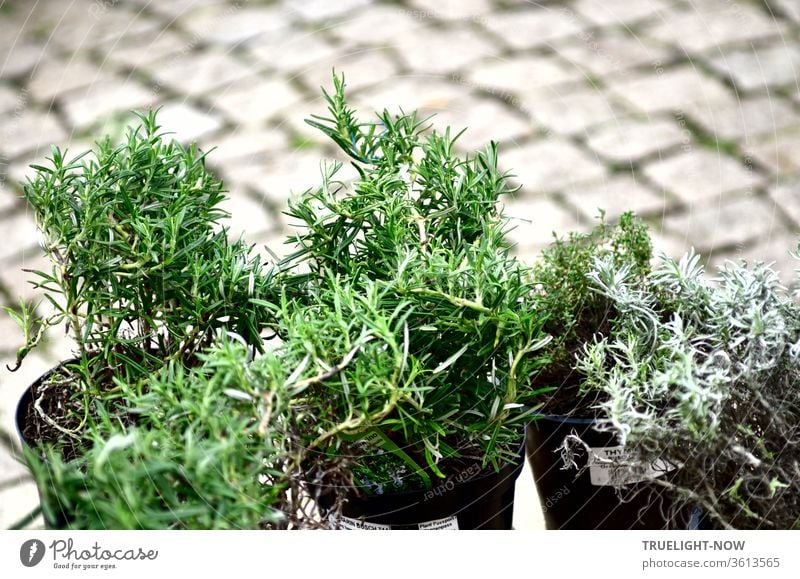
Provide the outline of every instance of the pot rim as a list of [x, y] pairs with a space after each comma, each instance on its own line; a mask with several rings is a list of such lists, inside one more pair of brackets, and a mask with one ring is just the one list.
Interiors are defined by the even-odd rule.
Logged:
[[[478, 475], [463, 481], [454, 483], [460, 485], [477, 482], [502, 473], [504, 469], [510, 468], [512, 472], [520, 473], [525, 464], [526, 458], [526, 438], [523, 434], [521, 444], [517, 450], [516, 455], [517, 459], [513, 461], [504, 463], [499, 471], [495, 471], [490, 466], [488, 470], [482, 470]], [[422, 495], [431, 490], [425, 488], [393, 493], [391, 492], [378, 495], [367, 495], [357, 496], [360, 501], [368, 501], [371, 499], [379, 500], [389, 497], [401, 499], [404, 497], [411, 497], [415, 495]], [[431, 488], [435, 488], [450, 478], [451, 475], [443, 479], [436, 479], [440, 481]], [[349, 488], [358, 489], [359, 487], [355, 486]], [[516, 481], [518, 474], [514, 477]]]
[[567, 424], [584, 425], [597, 423], [599, 419], [588, 417], [577, 417], [566, 415], [557, 415], [541, 413], [534, 413], [535, 420], [531, 422], [542, 420]]

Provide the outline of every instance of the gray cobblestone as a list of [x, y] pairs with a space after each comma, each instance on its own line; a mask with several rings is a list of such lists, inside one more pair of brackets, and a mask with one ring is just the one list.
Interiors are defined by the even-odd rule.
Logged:
[[[305, 121], [313, 115], [323, 115], [327, 113], [325, 103], [319, 100], [302, 103], [295, 107], [290, 107], [282, 112], [282, 119], [277, 122], [279, 128], [288, 134], [292, 143], [300, 148], [330, 146], [330, 139], [320, 131], [308, 125]], [[330, 80], [325, 86], [326, 90], [329, 88]]]
[[[510, 235], [522, 259], [533, 260], [555, 230], [561, 233], [587, 226], [600, 206], [614, 219], [626, 208], [644, 214], [653, 225], [654, 246], [677, 258], [691, 245], [713, 251], [712, 263], [728, 255], [778, 260], [783, 268], [800, 222], [800, 92], [797, 81], [800, 64], [800, 4], [795, 0], [463, 0], [225, 0], [11, 1], [0, 7], [0, 169], [7, 176], [0, 190], [0, 263], [0, 306], [15, 294], [33, 297], [18, 266], [42, 264], [31, 217], [17, 198], [13, 181], [25, 175], [28, 162], [42, 160], [48, 144], [71, 142], [76, 153], [107, 129], [116, 137], [131, 119], [120, 112], [144, 103], [166, 104], [159, 121], [184, 141], [199, 138], [205, 149], [219, 145], [208, 162], [232, 190], [233, 235], [246, 230], [248, 241], [266, 243], [283, 256], [292, 249], [278, 243], [291, 227], [282, 214], [289, 194], [320, 183], [320, 159], [334, 152], [326, 138], [303, 123], [310, 113], [326, 112], [318, 87], [330, 87], [331, 69], [347, 76], [351, 101], [367, 116], [384, 108], [439, 114], [435, 126], [470, 127], [459, 145], [470, 150], [491, 138], [501, 139], [500, 165], [515, 172], [525, 189], [507, 201], [519, 227]], [[0, 427], [13, 430], [13, 409], [21, 390], [70, 350], [68, 341], [60, 336], [34, 355], [17, 375], [1, 370], [11, 353], [0, 353]], [[0, 527], [36, 502], [35, 490], [28, 484], [16, 494], [0, 491]], [[12, 329], [0, 322], [0, 351], [13, 349]], [[705, 148], [712, 139], [690, 133], [697, 128], [724, 141], [719, 152]], [[77, 122], [80, 130], [73, 139], [61, 122]], [[630, 165], [631, 173], [610, 170], [605, 164]], [[345, 164], [342, 179], [353, 179], [352, 167]], [[739, 149], [747, 155], [743, 162], [730, 155]], [[0, 448], [0, 471], [9, 459]], [[3, 507], [12, 501], [17, 513]]]
[[797, 90], [793, 90], [791, 91], [791, 95], [792, 101], [796, 104], [800, 104], [800, 88], [799, 86]]
[[490, 0], [409, 0], [412, 11], [420, 18], [434, 18], [447, 21], [454, 20], [473, 20], [478, 21], [481, 16], [489, 12], [492, 6]]
[[14, 79], [22, 77], [26, 75], [38, 64], [45, 58], [45, 47], [38, 43], [27, 41], [23, 41], [4, 48], [0, 48], [0, 54], [4, 55], [2, 64], [0, 64], [0, 79]]
[[3, 85], [0, 85], [0, 116], [12, 111], [19, 106], [21, 99], [24, 99], [24, 95], [21, 95], [19, 91]]
[[674, 204], [674, 200], [664, 192], [658, 193], [650, 189], [630, 175], [619, 175], [606, 180], [591, 184], [576, 186], [568, 195], [568, 200], [575, 207], [588, 219], [593, 219], [599, 215], [599, 210], [603, 209], [608, 220], [615, 220], [626, 211], [632, 211], [639, 215], [658, 215]]
[[486, 98], [464, 97], [438, 112], [432, 120], [433, 125], [442, 132], [448, 126], [454, 129], [467, 128], [457, 141], [457, 146], [464, 150], [473, 151], [484, 148], [492, 140], [502, 143], [507, 148], [512, 147], [516, 141], [529, 134], [532, 130], [532, 126], [523, 115], [514, 112], [507, 106], [495, 100]]
[[164, 86], [177, 93], [192, 96], [202, 96], [214, 89], [253, 74], [253, 69], [232, 56], [225, 52], [211, 51], [209, 52], [181, 54], [174, 58], [169, 58], [149, 66], [158, 87]]
[[150, 65], [160, 60], [164, 61], [173, 56], [191, 51], [198, 40], [185, 37], [171, 30], [167, 29], [158, 31], [144, 38], [137, 38], [133, 39], [125, 38], [106, 55], [108, 62], [132, 70], [146, 69]]
[[721, 203], [705, 203], [689, 212], [665, 218], [664, 223], [665, 229], [683, 238], [687, 248], [691, 245], [702, 253], [708, 253], [746, 243], [783, 232], [782, 227], [770, 205], [754, 195], [735, 198], [730, 198]]
[[199, 140], [215, 132], [221, 125], [220, 120], [210, 112], [206, 112], [183, 102], [175, 102], [164, 105], [160, 111], [158, 119], [163, 131], [172, 133], [173, 138], [183, 143], [187, 143]]
[[660, 47], [644, 38], [610, 30], [599, 32], [589, 31], [577, 37], [556, 45], [557, 52], [575, 67], [597, 76], [620, 74], [627, 74], [629, 69], [644, 67], [655, 69], [670, 59], [669, 49]]
[[706, 205], [710, 202], [726, 202], [730, 194], [762, 187], [765, 183], [765, 179], [733, 159], [720, 152], [702, 149], [685, 152], [675, 156], [654, 162], [646, 166], [643, 171], [644, 175], [662, 189], [675, 194], [686, 204]]
[[684, 255], [690, 246], [686, 244], [686, 239], [681, 238], [669, 232], [664, 231], [661, 222], [659, 226], [651, 229], [650, 235], [653, 248], [654, 262], [657, 262], [662, 253], [673, 259], [678, 259]]
[[289, 11], [281, 6], [254, 6], [243, 3], [238, 4], [217, 4], [199, 8], [192, 11], [185, 17], [179, 20], [180, 25], [196, 38], [206, 42], [231, 45], [236, 45], [244, 43], [263, 34], [268, 35], [287, 28]]
[[587, 25], [572, 11], [559, 8], [554, 5], [543, 5], [539, 10], [515, 10], [487, 15], [480, 22], [513, 49], [522, 50], [550, 44], [555, 40], [579, 34]]
[[794, 44], [788, 45], [783, 41], [777, 44], [767, 47], [738, 49], [722, 55], [717, 55], [710, 59], [709, 63], [715, 70], [731, 79], [737, 88], [743, 91], [765, 90], [770, 87], [779, 86], [797, 86], [800, 75], [800, 47]]
[[[23, 482], [30, 479], [30, 474], [24, 464], [19, 460], [8, 454], [0, 452], [0, 488], [5, 487], [11, 481], [15, 480]], [[14, 437], [16, 433], [8, 433], [10, 437]], [[1, 512], [0, 517], [2, 517]]]
[[0, 246], [0, 263], [13, 259], [19, 260], [24, 259], [26, 255], [32, 256], [36, 250], [38, 242], [35, 223], [32, 217], [25, 213], [19, 213], [4, 219], [0, 215], [0, 232], [2, 230], [3, 242]]
[[32, 98], [40, 102], [48, 103], [58, 96], [77, 89], [91, 86], [100, 83], [111, 81], [113, 77], [110, 72], [100, 68], [84, 58], [60, 60], [46, 60], [37, 67], [27, 87], [28, 92]]
[[207, 151], [211, 151], [207, 159], [210, 165], [222, 169], [230, 164], [257, 163], [263, 163], [281, 155], [291, 148], [287, 136], [281, 129], [273, 128], [238, 127], [234, 130], [220, 137], [204, 139], [201, 147]]
[[745, 153], [778, 176], [783, 176], [800, 173], [800, 132], [795, 132], [766, 136], [744, 147]]
[[536, 121], [554, 133], [564, 135], [585, 133], [590, 127], [622, 117], [627, 115], [627, 110], [606, 94], [600, 89], [588, 87], [573, 88], [569, 87], [563, 90], [556, 88], [546, 91], [546, 95], [526, 94], [522, 99], [522, 105]]
[[29, 109], [19, 114], [7, 115], [0, 125], [0, 157], [13, 158], [29, 152], [49, 147], [51, 143], [63, 141], [68, 135], [52, 114], [45, 114]]
[[627, 24], [647, 18], [661, 16], [671, 4], [661, 0], [637, 0], [633, 3], [628, 0], [576, 0], [574, 8], [588, 20], [595, 24], [603, 26], [618, 24]]
[[708, 9], [702, 3], [697, 3], [665, 19], [660, 20], [644, 30], [644, 34], [665, 43], [677, 46], [687, 53], [710, 52], [734, 44], [745, 44], [765, 38], [786, 34], [787, 29], [784, 24], [770, 19], [766, 13], [753, 6], [732, 0]]
[[317, 150], [300, 150], [270, 163], [262, 164], [245, 163], [228, 167], [226, 175], [232, 183], [232, 187], [242, 190], [251, 189], [263, 197], [274, 210], [281, 211], [285, 210], [288, 200], [292, 193], [299, 193], [309, 188], [317, 186], [321, 183], [321, 162], [323, 158]]
[[325, 63], [330, 69], [340, 56], [335, 47], [325, 40], [319, 32], [307, 32], [290, 34], [290, 31], [285, 30], [280, 33], [271, 34], [258, 39], [247, 46], [247, 52], [258, 62], [272, 70], [288, 73], [295, 73], [315, 64]]
[[770, 6], [774, 6], [775, 9], [796, 23], [800, 24], [800, 5], [794, 0], [770, 0]]
[[150, 32], [159, 27], [160, 23], [140, 10], [129, 10], [123, 6], [114, 6], [100, 2], [93, 1], [88, 3], [74, 2], [67, 4], [53, 3], [51, 19], [41, 21], [40, 26], [51, 27], [48, 31], [50, 41], [69, 51], [92, 48], [102, 44], [112, 45], [124, 36], [134, 36]]
[[[38, 493], [36, 485], [31, 482], [24, 482], [18, 486], [12, 487], [0, 493], [0, 522], [4, 523], [2, 528], [5, 528], [16, 523], [31, 512], [38, 505], [39, 501]], [[31, 528], [42, 528], [41, 516], [39, 516]]]
[[412, 10], [396, 5], [377, 5], [367, 11], [357, 11], [330, 28], [330, 33], [346, 46], [356, 47], [365, 46], [390, 46], [396, 43], [394, 39], [426, 24], [427, 20], [424, 13], [418, 13]]
[[448, 82], [437, 77], [432, 77], [425, 75], [399, 77], [391, 83], [382, 84], [358, 94], [353, 100], [363, 114], [370, 114], [374, 111], [380, 111], [385, 108], [391, 111], [408, 110], [419, 110], [421, 114], [429, 114], [447, 109], [464, 96], [465, 90], [472, 87], [468, 85]]
[[500, 158], [502, 166], [512, 171], [515, 181], [522, 184], [524, 190], [531, 192], [543, 192], [569, 190], [580, 184], [604, 179], [607, 174], [606, 168], [585, 152], [566, 140], [558, 138], [550, 138], [523, 145], [513, 149], [507, 148]]
[[230, 218], [225, 222], [229, 227], [229, 237], [236, 239], [244, 237], [251, 242], [257, 236], [273, 228], [275, 222], [270, 216], [268, 207], [263, 199], [257, 200], [242, 191], [232, 191], [222, 205], [223, 209], [230, 213]]
[[162, 16], [168, 17], [170, 23], [174, 22], [185, 16], [190, 15], [193, 11], [205, 7], [228, 3], [227, 0], [169, 0], [169, 2], [154, 2], [151, 0], [133, 0], [134, 3], [140, 7], [145, 7]]
[[796, 225], [800, 227], [800, 179], [796, 179], [782, 180], [770, 187], [769, 192], [770, 197]]
[[[397, 74], [397, 67], [387, 50], [382, 48], [375, 48], [350, 54], [336, 61], [336, 74], [344, 73], [348, 88], [350, 93], [388, 80]], [[305, 68], [299, 75], [308, 89], [316, 95], [321, 87], [332, 87], [332, 63], [326, 59]]]
[[0, 168], [0, 216], [3, 216], [13, 209], [20, 203], [16, 192], [11, 186], [8, 179]]
[[348, 13], [367, 6], [371, 0], [337, 0], [335, 3], [328, 0], [283, 0], [283, 4], [303, 20], [313, 22], [319, 22], [330, 19], [340, 17]]
[[688, 130], [680, 128], [672, 119], [654, 117], [646, 120], [624, 119], [611, 122], [593, 131], [587, 138], [587, 145], [600, 156], [610, 162], [618, 164], [632, 163], [653, 155], [662, 155], [679, 146], [691, 144], [691, 135]]
[[[0, 284], [7, 294], [11, 303], [16, 305], [20, 297], [28, 302], [38, 301], [41, 297], [41, 291], [34, 288], [32, 282], [39, 280], [35, 274], [22, 271], [26, 269], [50, 272], [50, 262], [44, 255], [42, 251], [33, 250], [26, 253], [21, 260], [0, 270]], [[4, 312], [0, 314], [0, 318], [7, 317]], [[2, 337], [10, 334], [2, 333]]]
[[790, 255], [790, 251], [795, 251], [797, 244], [797, 237], [788, 235], [781, 231], [767, 233], [768, 238], [754, 244], [742, 244], [729, 251], [723, 252], [712, 257], [708, 263], [708, 270], [714, 272], [727, 261], [739, 262], [743, 260], [751, 265], [757, 262], [773, 263], [772, 267], [779, 272], [782, 282], [789, 287], [794, 287], [797, 282], [797, 275], [795, 270], [800, 263]]
[[540, 250], [552, 241], [554, 232], [561, 236], [571, 231], [579, 230], [581, 226], [578, 216], [556, 204], [553, 200], [543, 197], [534, 198], [524, 197], [517, 197], [503, 200], [504, 207], [503, 214], [509, 221], [509, 227], [513, 228], [508, 232], [508, 238], [516, 254], [531, 261]]
[[70, 126], [80, 130], [84, 129], [96, 123], [108, 120], [114, 113], [127, 112], [131, 110], [143, 110], [155, 104], [158, 96], [152, 91], [145, 88], [133, 81], [122, 78], [117, 78], [101, 84], [95, 84], [84, 89], [78, 89], [61, 97], [64, 114]]
[[687, 111], [694, 121], [708, 133], [725, 140], [739, 140], [746, 143], [754, 140], [757, 136], [769, 133], [774, 134], [785, 129], [800, 126], [800, 116], [794, 111], [792, 106], [780, 97], [776, 96], [764, 96], [726, 104], [712, 108], [708, 107], [689, 107]]
[[447, 74], [462, 69], [472, 62], [497, 54], [497, 47], [476, 31], [467, 27], [455, 27], [443, 30], [426, 27], [415, 29], [398, 40], [395, 46], [401, 58], [408, 67], [416, 71], [437, 75]]
[[213, 102], [214, 106], [235, 122], [244, 125], [256, 125], [274, 117], [289, 107], [298, 103], [303, 97], [284, 79], [279, 77], [275, 78], [249, 77], [228, 86], [209, 97]]
[[692, 104], [704, 104], [709, 106], [736, 100], [719, 81], [708, 76], [701, 70], [689, 65], [683, 65], [669, 70], [658, 71], [643, 75], [635, 75], [610, 82], [611, 90], [645, 113], [651, 114], [662, 111], [681, 110]]
[[530, 91], [535, 91], [563, 83], [583, 81], [584, 75], [576, 66], [572, 66], [561, 61], [553, 55], [526, 54], [509, 57], [500, 57], [488, 59], [471, 66], [466, 77], [466, 82], [484, 90], [501, 94], [505, 93], [517, 95], [524, 94]]

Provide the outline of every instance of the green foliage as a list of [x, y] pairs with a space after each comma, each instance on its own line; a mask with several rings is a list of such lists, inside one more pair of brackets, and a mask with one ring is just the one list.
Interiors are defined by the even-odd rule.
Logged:
[[679, 466], [669, 481], [658, 479], [653, 483], [667, 486], [677, 496], [676, 513], [686, 502], [698, 505], [721, 527], [795, 529], [800, 523], [800, 473], [797, 469], [798, 443], [796, 434], [800, 413], [800, 307], [780, 283], [777, 273], [763, 264], [726, 263], [713, 280], [706, 277], [698, 256], [691, 252], [678, 262], [662, 257], [661, 264], [642, 282], [631, 270], [608, 259], [598, 259], [590, 276], [594, 288], [612, 301], [617, 312], [612, 332], [587, 345], [578, 365], [586, 377], [586, 385], [603, 393], [600, 411], [606, 417], [601, 428], [613, 432], [646, 462], [662, 459]]
[[122, 384], [122, 395], [136, 419], [135, 425], [127, 426], [116, 413], [98, 401], [98, 418], [86, 438], [87, 448], [77, 459], [65, 463], [57, 446], [50, 449], [43, 464], [35, 451], [28, 450], [29, 460], [42, 493], [44, 517], [52, 523], [62, 517], [61, 523], [76, 529], [251, 529], [286, 526], [288, 517], [279, 509], [288, 485], [279, 467], [284, 466], [282, 449], [286, 440], [276, 434], [279, 430], [259, 424], [258, 400], [241, 390], [246, 352], [239, 343], [223, 343], [209, 353], [200, 355], [203, 364], [190, 372], [173, 361], [156, 376], [135, 388]]
[[[24, 185], [25, 197], [34, 210], [51, 269], [36, 274], [52, 315], [41, 322], [28, 307], [10, 313], [24, 330], [26, 342], [18, 354], [18, 365], [50, 328], [67, 328], [76, 345], [76, 359], [37, 384], [25, 435], [37, 444], [27, 455], [43, 496], [44, 512], [51, 521], [61, 504], [73, 528], [249, 528], [290, 524], [296, 511], [284, 507], [289, 486], [286, 467], [285, 406], [265, 419], [254, 402], [225, 395], [229, 381], [240, 385], [249, 355], [264, 349], [260, 332], [273, 323], [279, 294], [275, 269], [266, 270], [242, 241], [229, 242], [223, 220], [224, 185], [205, 169], [205, 160], [194, 145], [187, 148], [161, 135], [155, 112], [141, 118], [141, 125], [130, 130], [123, 145], [112, 147], [108, 139], [92, 151], [69, 160], [55, 147], [48, 166], [35, 166], [36, 175]], [[226, 336], [213, 355], [203, 353]], [[224, 342], [232, 339], [242, 344], [236, 351]]]
[[[353, 433], [378, 427], [436, 474], [445, 457], [466, 456], [496, 465], [520, 439], [522, 426], [539, 399], [526, 377], [542, 362], [533, 352], [547, 343], [538, 315], [531, 306], [533, 294], [529, 269], [508, 255], [504, 238], [505, 223], [498, 211], [498, 196], [509, 191], [504, 174], [497, 169], [497, 145], [464, 159], [454, 153], [451, 132], [430, 133], [415, 114], [379, 114], [376, 121], [362, 123], [345, 101], [343, 81], [335, 77], [335, 92], [328, 95], [330, 118], [316, 118], [309, 123], [323, 131], [350, 156], [359, 176], [352, 185], [337, 181], [338, 163], [326, 171], [322, 185], [305, 193], [290, 204], [289, 215], [301, 222], [300, 249], [288, 262], [308, 271], [306, 306], [284, 328], [284, 353], [297, 364], [306, 357], [323, 362], [317, 368], [311, 363], [303, 372], [314, 374], [347, 354], [362, 335], [377, 336], [355, 356], [371, 356], [328, 378], [307, 394], [321, 414], [313, 418], [329, 431]], [[335, 452], [343, 443], [332, 436], [326, 443]], [[377, 347], [386, 359], [373, 359]], [[383, 334], [370, 326], [380, 322]]]
[[468, 249], [482, 238], [492, 251], [499, 252], [505, 224], [500, 219], [497, 203], [499, 196], [510, 191], [504, 174], [497, 169], [497, 146], [493, 143], [483, 152], [462, 158], [453, 152], [454, 139], [449, 132], [427, 134], [425, 124], [414, 113], [395, 116], [385, 110], [373, 122], [359, 122], [345, 100], [343, 81], [335, 77], [336, 93], [328, 95], [330, 118], [316, 118], [308, 123], [326, 133], [350, 158], [360, 177], [348, 192], [346, 184], [334, 180], [341, 164], [336, 164], [327, 171], [321, 187], [308, 191], [290, 205], [289, 215], [301, 222], [306, 231], [296, 239], [303, 247], [293, 260], [301, 258], [320, 276], [325, 269], [352, 278], [363, 275], [371, 279], [389, 279], [407, 253], [442, 251], [456, 253]]
[[[647, 226], [631, 213], [624, 213], [616, 225], [609, 225], [603, 219], [588, 233], [573, 232], [564, 238], [556, 237], [553, 243], [543, 251], [540, 259], [534, 266], [534, 279], [539, 288], [534, 308], [546, 319], [544, 330], [555, 338], [547, 350], [551, 360], [538, 379], [543, 382], [551, 381], [562, 382], [567, 380], [574, 367], [576, 354], [597, 333], [605, 333], [613, 316], [612, 302], [592, 287], [588, 275], [592, 271], [596, 259], [609, 259], [619, 267], [625, 267], [635, 279], [642, 280], [650, 270], [652, 247]], [[574, 399], [575, 393], [565, 394], [556, 392], [557, 404], [568, 413], [580, 406], [580, 402]]]
[[[129, 131], [125, 144], [113, 148], [107, 139], [94, 151], [69, 160], [54, 146], [49, 166], [35, 166], [36, 174], [24, 187], [25, 197], [34, 211], [52, 267], [49, 272], [38, 272], [39, 285], [55, 313], [44, 322], [47, 327], [68, 327], [78, 349], [87, 386], [97, 392], [109, 383], [109, 373], [133, 380], [170, 360], [186, 361], [212, 341], [216, 330], [224, 327], [241, 335], [248, 343], [260, 349], [259, 331], [271, 318], [270, 309], [252, 302], [270, 298], [272, 272], [263, 272], [259, 262], [242, 242], [229, 243], [221, 221], [226, 215], [219, 205], [224, 199], [223, 185], [205, 169], [205, 160], [194, 145], [185, 148], [173, 140], [162, 139], [155, 113], [141, 117], [142, 125]], [[27, 344], [20, 352], [18, 363], [41, 336], [27, 331]]]
[[[74, 439], [67, 454], [62, 443], [40, 445], [47, 462], [31, 452], [32, 469], [43, 490], [45, 512], [52, 518], [59, 503], [71, 514], [74, 528], [258, 528], [322, 525], [312, 501], [329, 489], [352, 484], [355, 475], [379, 480], [398, 473], [382, 453], [359, 442], [376, 433], [401, 449], [424, 473], [407, 481], [409, 489], [466, 462], [498, 467], [514, 454], [542, 392], [527, 379], [543, 362], [537, 352], [549, 342], [535, 308], [531, 269], [509, 256], [497, 200], [510, 189], [497, 165], [497, 145], [467, 157], [455, 155], [451, 133], [430, 133], [415, 114], [380, 114], [374, 122], [360, 123], [344, 99], [344, 83], [337, 78], [329, 100], [331, 118], [311, 120], [350, 156], [359, 176], [352, 185], [336, 181], [339, 164], [325, 170], [323, 183], [292, 202], [289, 213], [302, 223], [298, 251], [274, 270], [264, 270], [242, 242], [229, 242], [222, 221], [223, 185], [206, 171], [202, 154], [161, 138], [154, 113], [145, 117], [120, 148], [103, 142], [93, 154], [67, 160], [58, 149], [25, 188], [54, 266], [39, 282], [55, 313], [40, 325], [28, 309], [14, 314], [28, 337], [19, 359], [34, 347], [46, 328], [68, 325], [78, 348], [78, 359], [43, 387], [69, 386], [69, 416], [45, 416], [43, 421]], [[279, 339], [267, 349], [259, 334], [266, 327]], [[346, 493], [334, 493], [325, 503], [338, 503]]]

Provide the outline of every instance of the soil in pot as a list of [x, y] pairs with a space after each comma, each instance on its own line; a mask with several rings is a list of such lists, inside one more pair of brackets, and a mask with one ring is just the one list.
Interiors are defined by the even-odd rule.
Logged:
[[[587, 467], [580, 470], [566, 467], [559, 450], [565, 437], [576, 433], [593, 451], [598, 458], [612, 458], [622, 451], [614, 434], [594, 431], [595, 420], [590, 418], [572, 418], [556, 416], [542, 416], [528, 426], [526, 445], [547, 529], [595, 529], [620, 530], [629, 529], [648, 530], [668, 528], [669, 522], [665, 515], [669, 510], [670, 502], [664, 490], [645, 483], [646, 476], [669, 476], [667, 465], [654, 465], [644, 473], [630, 471], [587, 457]], [[616, 489], [622, 483], [622, 490]]]
[[[69, 364], [76, 363], [78, 359], [70, 359], [40, 376], [22, 395], [18, 403], [15, 416], [17, 432], [22, 446], [32, 449], [43, 443], [67, 442], [60, 447], [65, 461], [73, 459], [82, 451], [80, 446], [85, 441], [72, 441], [51, 423], [42, 418], [41, 414], [45, 415], [62, 428], [76, 428], [79, 424], [78, 416], [83, 406], [83, 399], [76, 395], [76, 388], [70, 377]], [[46, 526], [51, 529], [68, 529], [71, 517], [59, 504], [49, 506], [55, 511], [49, 515], [43, 511]], [[135, 418], [131, 415], [126, 415], [120, 417], [133, 424]], [[40, 502], [43, 497], [42, 489], [39, 489]]]
[[524, 465], [524, 442], [519, 449], [516, 460], [505, 464], [498, 472], [493, 469], [481, 470], [477, 464], [459, 471], [447, 478], [434, 480], [432, 487], [428, 489], [378, 495], [351, 492], [344, 504], [339, 525], [341, 529], [396, 530], [480, 529], [508, 530], [512, 528], [515, 483]]

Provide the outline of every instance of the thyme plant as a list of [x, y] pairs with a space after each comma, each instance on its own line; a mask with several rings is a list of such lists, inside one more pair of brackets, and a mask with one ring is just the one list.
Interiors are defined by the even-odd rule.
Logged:
[[655, 478], [652, 483], [669, 488], [678, 499], [674, 509], [676, 526], [682, 523], [678, 514], [686, 504], [697, 505], [715, 525], [728, 528], [800, 528], [800, 452], [798, 434], [800, 417], [800, 307], [780, 282], [776, 271], [760, 262], [748, 267], [743, 263], [725, 263], [714, 279], [708, 279], [697, 255], [691, 251], [678, 262], [665, 257], [642, 285], [630, 267], [599, 258], [589, 276], [594, 291], [612, 301], [617, 312], [610, 335], [599, 337], [585, 348], [578, 367], [586, 377], [585, 387], [605, 394], [599, 407], [606, 418], [600, 428], [615, 432], [645, 465], [660, 458], [677, 467], [668, 478]]
[[[313, 422], [332, 435], [312, 444], [323, 453], [371, 454], [359, 444], [375, 430], [428, 473], [402, 481], [398, 489], [424, 484], [426, 475], [444, 476], [448, 460], [474, 460], [499, 467], [520, 445], [523, 425], [540, 399], [527, 377], [542, 363], [535, 353], [550, 339], [541, 331], [541, 319], [533, 308], [529, 268], [508, 255], [504, 237], [505, 223], [498, 210], [498, 197], [509, 191], [505, 174], [498, 170], [496, 143], [473, 155], [458, 157], [452, 146], [458, 134], [432, 132], [414, 113], [393, 115], [386, 110], [371, 121], [360, 121], [345, 99], [344, 80], [334, 76], [334, 93], [326, 94], [330, 116], [308, 121], [325, 133], [348, 155], [359, 176], [351, 185], [337, 180], [340, 163], [326, 168], [322, 184], [291, 201], [289, 213], [302, 227], [295, 240], [301, 248], [287, 262], [308, 272], [306, 305], [287, 327], [285, 347], [298, 372], [325, 376], [310, 388], [307, 396], [316, 409]], [[379, 463], [361, 478], [385, 484]], [[339, 372], [337, 363], [349, 354], [355, 359]], [[383, 460], [393, 461], [399, 452], [383, 452]], [[355, 346], [370, 336], [370, 345]]]
[[553, 414], [592, 414], [593, 397], [579, 389], [580, 376], [573, 371], [582, 347], [596, 335], [606, 333], [615, 314], [614, 302], [601, 293], [594, 291], [587, 274], [592, 271], [595, 259], [605, 259], [629, 271], [632, 282], [645, 279], [651, 269], [652, 247], [647, 226], [631, 213], [624, 213], [615, 225], [606, 223], [602, 214], [600, 222], [588, 233], [573, 232], [562, 238], [556, 237], [551, 245], [544, 249], [540, 258], [534, 265], [534, 279], [538, 288], [534, 308], [546, 319], [544, 330], [555, 338], [547, 348], [548, 363], [535, 378], [537, 383], [558, 385], [557, 390], [549, 397], [545, 406], [546, 411]]

